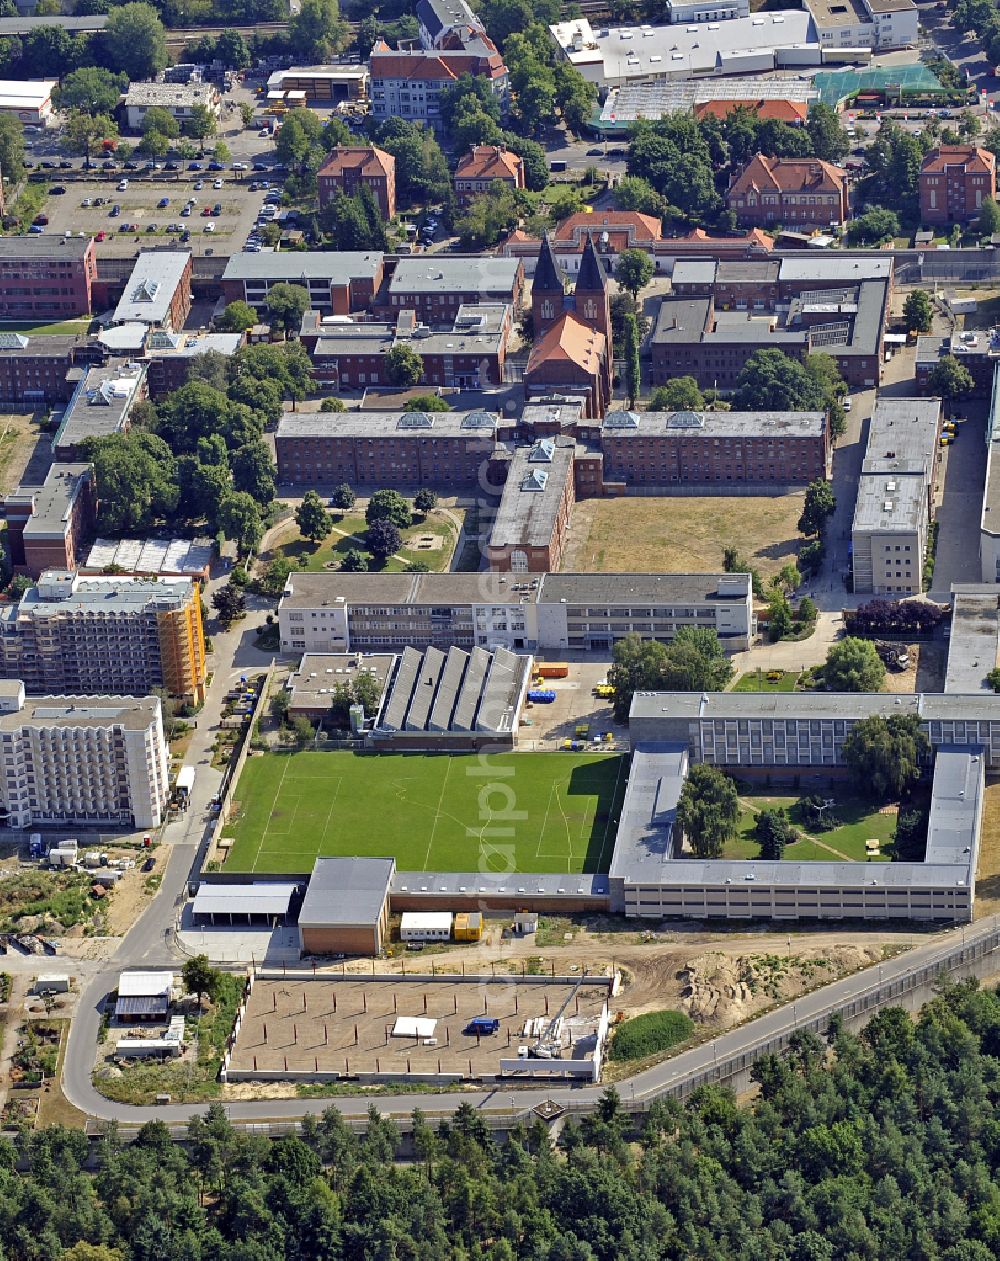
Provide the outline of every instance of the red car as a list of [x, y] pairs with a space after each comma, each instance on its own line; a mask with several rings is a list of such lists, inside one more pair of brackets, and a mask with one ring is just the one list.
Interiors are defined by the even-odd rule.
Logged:
[[201, 214], [202, 217], [212, 217], [212, 208], [207, 206], [202, 209]]
[[106, 238], [106, 234], [104, 230], [100, 230], [96, 235], [95, 239], [97, 243], [103, 242]]

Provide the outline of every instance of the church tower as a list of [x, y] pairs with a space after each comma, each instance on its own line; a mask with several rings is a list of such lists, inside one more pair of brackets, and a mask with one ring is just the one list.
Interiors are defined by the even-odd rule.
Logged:
[[590, 327], [603, 333], [608, 341], [609, 361], [612, 357], [610, 301], [607, 279], [603, 265], [594, 245], [592, 235], [588, 232], [582, 255], [580, 269], [576, 280], [573, 309], [577, 319]]
[[565, 308], [565, 291], [564, 274], [557, 262], [547, 234], [542, 242], [532, 284], [532, 308], [534, 336], [537, 341], [562, 315]]

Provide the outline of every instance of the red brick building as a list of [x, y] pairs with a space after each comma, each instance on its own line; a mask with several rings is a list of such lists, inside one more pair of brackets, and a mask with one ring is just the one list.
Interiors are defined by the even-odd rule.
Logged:
[[346, 315], [369, 310], [383, 281], [385, 256], [379, 252], [349, 251], [263, 251], [259, 253], [236, 252], [230, 256], [221, 280], [222, 295], [227, 303], [239, 300], [261, 309], [266, 306], [268, 293], [272, 285], [286, 282], [307, 288], [312, 309], [337, 315]]
[[301, 338], [312, 359], [314, 378], [330, 385], [336, 390], [389, 385], [384, 356], [395, 344], [407, 344], [420, 354], [424, 366], [420, 385], [478, 389], [497, 387], [503, 382], [503, 370], [512, 323], [512, 307], [500, 304], [461, 306], [450, 328], [435, 331], [417, 323], [414, 311], [401, 310], [395, 322], [373, 322], [321, 325], [312, 312], [303, 322]]
[[398, 260], [386, 290], [387, 306], [379, 313], [388, 318], [395, 318], [400, 311], [412, 310], [420, 322], [432, 327], [446, 326], [456, 318], [460, 307], [482, 304], [501, 304], [520, 309], [524, 283], [524, 270], [520, 261], [487, 255], [466, 256], [427, 254]]
[[996, 157], [991, 151], [972, 145], [938, 146], [923, 158], [919, 178], [920, 219], [925, 224], [966, 224], [978, 218], [984, 197], [996, 197]]
[[555, 393], [583, 396], [586, 401], [586, 414], [591, 417], [602, 415], [610, 403], [613, 356], [609, 295], [606, 275], [592, 238], [588, 235], [573, 293], [566, 293], [565, 279], [554, 257], [550, 240], [543, 240], [532, 286], [532, 306], [535, 341], [524, 374], [526, 397], [533, 398]]
[[487, 548], [489, 569], [503, 572], [548, 572], [559, 569], [566, 544], [572, 509], [575, 499], [574, 470], [575, 442], [569, 438], [541, 438], [528, 447], [519, 447], [513, 453], [505, 485]]
[[849, 215], [847, 171], [835, 164], [814, 158], [771, 158], [757, 153], [732, 179], [726, 197], [727, 206], [734, 212], [740, 226], [762, 226], [779, 223], [789, 226], [827, 227], [834, 223], [843, 224]]
[[493, 412], [477, 411], [426, 414], [389, 412], [301, 413], [283, 415], [274, 439], [279, 483], [295, 486], [348, 483], [356, 487], [404, 487], [425, 485], [442, 488], [502, 485], [507, 461], [500, 458], [497, 445], [503, 437], [513, 438], [514, 424], [501, 421]]
[[395, 157], [375, 146], [357, 147], [340, 146], [329, 154], [317, 174], [319, 206], [323, 210], [339, 192], [352, 197], [359, 193], [362, 187], [367, 187], [372, 194], [384, 218], [390, 221], [396, 214], [396, 192]]
[[525, 185], [524, 163], [520, 156], [509, 151], [503, 145], [474, 145], [459, 160], [454, 176], [454, 187], [457, 199], [463, 205], [468, 205], [472, 197], [488, 192], [494, 181], [499, 181], [514, 190], [524, 189]]
[[21, 486], [3, 501], [3, 514], [7, 522], [7, 546], [15, 572], [37, 578], [45, 569], [77, 570], [82, 564], [84, 547], [92, 537], [96, 516], [96, 504], [93, 468], [88, 464], [57, 464], [50, 467], [43, 484], [39, 487]]
[[192, 304], [192, 254], [186, 250], [144, 250], [139, 254], [111, 320], [112, 325], [139, 323], [171, 333], [183, 329]]
[[80, 373], [90, 365], [102, 362], [106, 355], [97, 341], [69, 334], [58, 334], [34, 336], [9, 332], [0, 332], [0, 402], [19, 407], [30, 407], [67, 404], [72, 396]]
[[97, 272], [93, 238], [43, 234], [0, 237], [0, 320], [33, 320], [70, 318], [92, 314], [92, 288]]

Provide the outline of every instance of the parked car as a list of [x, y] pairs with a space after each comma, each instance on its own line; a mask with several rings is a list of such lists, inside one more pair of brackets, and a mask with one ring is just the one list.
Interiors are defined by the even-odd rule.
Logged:
[[112, 205], [109, 215], [110, 218], [115, 218], [119, 217], [121, 213], [121, 209], [120, 205], [116, 203], [117, 204]]
[[162, 209], [168, 207], [170, 203], [169, 197], [165, 196], [160, 198], [157, 204], [157, 207]]
[[107, 234], [103, 229], [98, 231], [95, 237], [95, 241], [99, 243], [103, 242], [106, 238]]
[[203, 169], [201, 163], [193, 161], [188, 164], [188, 171], [200, 171]]
[[146, 233], [154, 233], [158, 231], [158, 225], [154, 222], [150, 222], [146, 227]]
[[215, 203], [211, 210], [212, 215], [216, 217], [220, 216], [222, 212], [222, 208], [220, 203]]
[[192, 208], [190, 205], [186, 205], [181, 209], [180, 213], [182, 217], [189, 217], [192, 212]]
[[60, 185], [56, 185], [49, 188], [49, 195], [64, 195], [67, 191], [65, 186]]
[[193, 189], [196, 191], [200, 191], [204, 186], [204, 181], [200, 179], [193, 184]]
[[223, 183], [222, 179], [218, 178], [213, 181], [213, 188], [217, 190], [223, 188]]
[[32, 219], [32, 225], [43, 226], [47, 226], [49, 223], [49, 217], [41, 212]]
[[216, 226], [214, 222], [210, 222], [205, 225], [203, 229], [205, 233], [214, 233], [216, 229]]
[[129, 180], [126, 178], [122, 178], [117, 185], [118, 191], [126, 191], [129, 186]]
[[225, 168], [224, 164], [218, 161], [214, 160], [207, 163], [207, 169], [210, 171], [223, 171]]
[[179, 170], [179, 164], [175, 162], [169, 161], [163, 167], [164, 170], [173, 172]]
[[268, 171], [267, 165], [263, 162], [255, 161], [252, 165], [252, 170], [258, 172]]
[[202, 209], [201, 214], [202, 217], [209, 217], [212, 215], [212, 211], [210, 207], [207, 206]]
[[189, 241], [191, 235], [189, 230], [185, 228], [180, 235], [179, 240], [181, 243], [185, 243]]
[[42, 234], [44, 231], [43, 225], [33, 224], [28, 228], [29, 234]]

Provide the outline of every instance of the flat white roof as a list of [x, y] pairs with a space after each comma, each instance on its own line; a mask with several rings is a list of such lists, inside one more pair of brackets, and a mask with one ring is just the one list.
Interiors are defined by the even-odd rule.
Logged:
[[171, 971], [152, 971], [137, 970], [120, 973], [118, 985], [118, 997], [145, 997], [158, 996], [169, 992], [173, 985], [174, 975]]
[[404, 912], [401, 917], [401, 933], [410, 930], [437, 931], [451, 930], [452, 922], [452, 912]]
[[28, 109], [35, 109], [45, 104], [57, 84], [57, 80], [26, 81], [16, 80], [0, 80], [0, 108], [11, 109], [15, 108]]
[[283, 915], [287, 913], [290, 900], [297, 887], [294, 883], [268, 883], [252, 884], [201, 884], [193, 902], [193, 914], [254, 914]]
[[398, 1016], [394, 1024], [391, 1036], [403, 1038], [424, 1038], [433, 1036], [437, 1021], [431, 1018]]

